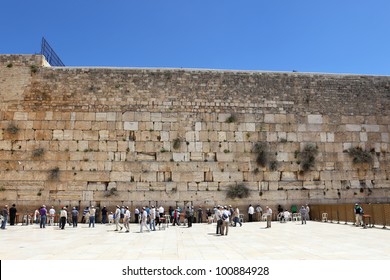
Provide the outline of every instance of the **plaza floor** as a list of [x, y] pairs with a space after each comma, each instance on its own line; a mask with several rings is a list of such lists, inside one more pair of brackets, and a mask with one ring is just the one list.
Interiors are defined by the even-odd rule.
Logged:
[[216, 228], [215, 224], [195, 224], [190, 228], [182, 226], [170, 226], [164, 230], [140, 233], [139, 225], [131, 224], [129, 233], [115, 231], [115, 225], [108, 225], [96, 224], [95, 228], [89, 228], [87, 224], [80, 224], [76, 229], [67, 225], [64, 231], [55, 226], [48, 226], [44, 229], [40, 229], [38, 225], [24, 226], [20, 225], [12, 226], [7, 225], [7, 230], [0, 230], [0, 255], [2, 260], [116, 260], [120, 259], [137, 260], [282, 260], [390, 260], [390, 230], [379, 227], [366, 229], [350, 225], [309, 221], [306, 225], [296, 222], [289, 222], [285, 223], [273, 222], [271, 228], [265, 229], [265, 222], [244, 223], [242, 227], [229, 227], [229, 232], [227, 236], [220, 236], [215, 234]]

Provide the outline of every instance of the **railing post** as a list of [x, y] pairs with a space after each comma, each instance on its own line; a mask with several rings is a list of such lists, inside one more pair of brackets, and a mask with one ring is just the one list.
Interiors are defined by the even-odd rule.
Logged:
[[383, 214], [383, 219], [384, 223], [383, 221], [383, 227], [381, 228], [386, 229], [386, 217], [385, 204], [382, 204]]

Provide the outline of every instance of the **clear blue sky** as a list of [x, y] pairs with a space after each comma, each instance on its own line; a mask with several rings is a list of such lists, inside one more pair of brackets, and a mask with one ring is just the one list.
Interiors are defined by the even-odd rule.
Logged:
[[46, 38], [67, 66], [160, 67], [226, 69], [248, 70], [316, 72], [390, 75], [390, 0], [266, 0], [72, 0], [7, 0], [1, 2], [0, 31], [0, 53], [28, 54], [40, 52], [41, 36]]

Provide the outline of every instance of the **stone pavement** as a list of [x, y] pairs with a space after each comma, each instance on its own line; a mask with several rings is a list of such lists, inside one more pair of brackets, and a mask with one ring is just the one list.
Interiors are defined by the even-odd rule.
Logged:
[[89, 228], [87, 224], [81, 224], [76, 228], [66, 226], [65, 230], [61, 230], [56, 226], [48, 226], [44, 229], [40, 229], [38, 225], [21, 226], [7, 226], [7, 230], [0, 230], [0, 255], [2, 260], [146, 260], [187, 260], [191, 259], [196, 260], [294, 260], [390, 260], [390, 230], [378, 227], [365, 229], [351, 225], [315, 222], [309, 221], [306, 225], [302, 225], [298, 222], [289, 222], [285, 223], [273, 222], [270, 229], [265, 229], [265, 222], [244, 223], [242, 227], [230, 227], [228, 236], [215, 236], [216, 224], [193, 224], [193, 228], [170, 226], [165, 230], [158, 230], [154, 232], [139, 233], [139, 225], [130, 224], [131, 233], [113, 231], [116, 226], [98, 224], [93, 228]]

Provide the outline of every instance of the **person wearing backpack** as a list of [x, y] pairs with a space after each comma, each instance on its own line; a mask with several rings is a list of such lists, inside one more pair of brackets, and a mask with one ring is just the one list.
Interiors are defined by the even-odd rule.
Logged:
[[363, 213], [363, 208], [357, 203], [356, 203], [354, 208], [355, 218], [355, 224], [356, 226], [360, 226], [363, 225], [363, 219], [362, 219], [364, 212]]
[[221, 235], [228, 235], [229, 221], [230, 212], [227, 208], [226, 205], [222, 211], [222, 220], [221, 231]]

